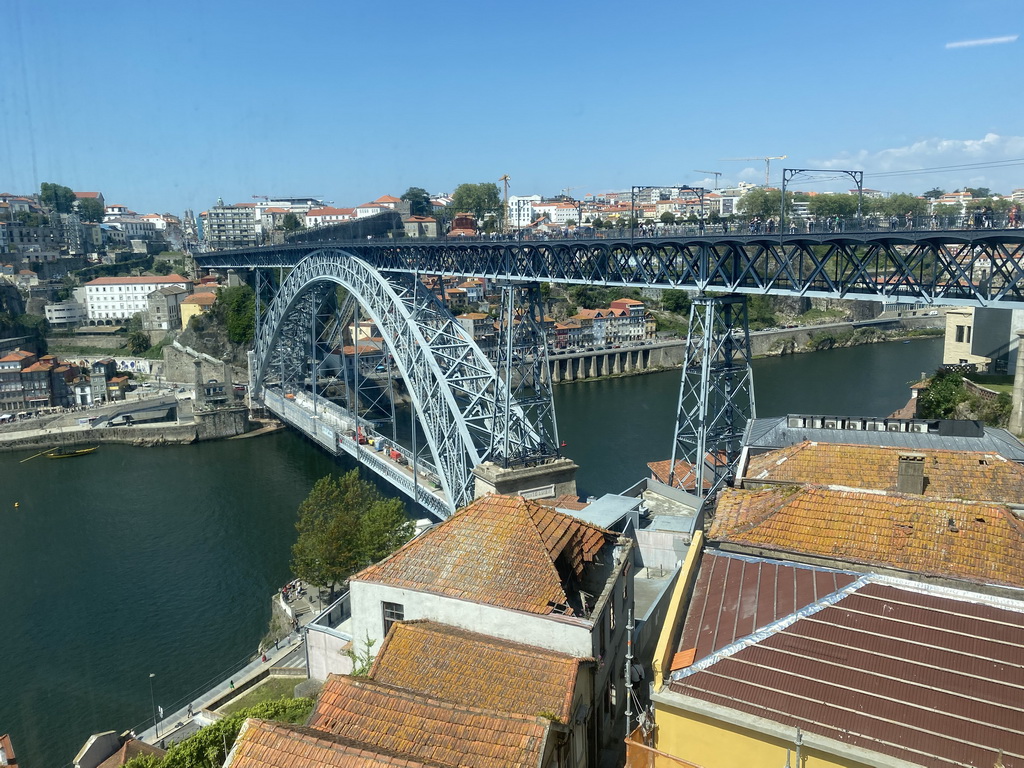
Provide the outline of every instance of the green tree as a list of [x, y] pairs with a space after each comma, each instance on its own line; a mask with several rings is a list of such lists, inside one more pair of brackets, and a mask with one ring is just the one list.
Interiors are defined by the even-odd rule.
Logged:
[[837, 216], [844, 218], [851, 218], [855, 216], [857, 211], [858, 199], [856, 195], [844, 194], [820, 194], [811, 198], [808, 209], [811, 214], [818, 218], [825, 218]]
[[970, 193], [973, 198], [987, 198], [992, 196], [992, 192], [991, 189], [986, 187], [974, 188], [967, 187], [964, 191]]
[[262, 702], [211, 723], [189, 737], [172, 745], [162, 759], [151, 760], [151, 756], [138, 756], [125, 763], [126, 768], [214, 768], [223, 764], [235, 742], [243, 724], [249, 717], [298, 724], [305, 722], [312, 712], [314, 700], [306, 698], [293, 698]]
[[[739, 208], [741, 213], [751, 217], [756, 216], [761, 218], [776, 217], [780, 215], [781, 189], [757, 188], [746, 192], [739, 200]], [[786, 212], [788, 216], [792, 210], [792, 195], [787, 192], [787, 201]]]
[[252, 341], [255, 327], [255, 294], [248, 284], [221, 290], [218, 294], [214, 305], [213, 312], [226, 327], [229, 340], [236, 344], [247, 344]]
[[886, 216], [902, 216], [909, 212], [916, 216], [920, 216], [926, 214], [928, 210], [928, 200], [904, 193], [897, 193], [879, 201], [879, 212]]
[[467, 211], [473, 213], [476, 218], [482, 220], [487, 213], [499, 213], [502, 209], [502, 202], [498, 185], [492, 182], [486, 182], [477, 184], [465, 183], [458, 186], [453, 193], [451, 207], [457, 212]]
[[25, 211], [19, 211], [15, 213], [15, 220], [23, 226], [32, 227], [40, 227], [46, 225], [46, 219], [40, 213]]
[[670, 225], [675, 224], [676, 219], [675, 214], [670, 211], [665, 211], [661, 214], [660, 219], [663, 224]]
[[102, 222], [105, 211], [104, 207], [98, 199], [94, 198], [83, 198], [78, 200], [77, 205], [77, 210], [80, 220], [88, 222]]
[[691, 303], [690, 295], [685, 290], [663, 290], [661, 297], [662, 308], [666, 311], [681, 314], [688, 313]]
[[968, 395], [961, 374], [952, 370], [939, 370], [932, 376], [927, 388], [918, 395], [918, 413], [923, 418], [935, 418], [944, 419], [953, 418], [959, 405], [967, 399]]
[[284, 231], [291, 232], [302, 228], [302, 224], [297, 215], [292, 212], [287, 212], [282, 218], [281, 226]]
[[149, 349], [151, 345], [149, 337], [144, 331], [138, 330], [130, 332], [127, 338], [127, 349], [135, 356], [141, 355]]
[[292, 569], [297, 577], [314, 585], [332, 587], [343, 582], [357, 570], [385, 557], [410, 539], [414, 531], [414, 523], [405, 516], [402, 500], [383, 498], [373, 485], [361, 479], [357, 470], [353, 470], [338, 478], [327, 475], [318, 481], [298, 509], [298, 538], [292, 549]]
[[924, 192], [922, 196], [927, 199], [937, 199], [941, 197], [945, 194], [945, 191], [937, 187], [936, 187]]
[[77, 199], [73, 190], [68, 187], [53, 183], [47, 182], [42, 182], [40, 189], [40, 199], [42, 204], [46, 207], [59, 213], [69, 213], [73, 212], [75, 203]]
[[409, 187], [400, 199], [410, 203], [410, 214], [417, 216], [431, 216], [432, 212], [432, 207], [430, 195], [424, 189], [417, 187]]
[[777, 319], [775, 315], [771, 297], [760, 295], [751, 295], [747, 297], [748, 321], [750, 328], [757, 330], [770, 327], [777, 325]]

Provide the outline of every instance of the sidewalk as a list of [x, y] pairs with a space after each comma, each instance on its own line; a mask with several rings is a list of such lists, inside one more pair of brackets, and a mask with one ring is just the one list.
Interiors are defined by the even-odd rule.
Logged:
[[[166, 746], [186, 738], [218, 718], [208, 707], [218, 702], [233, 691], [242, 696], [248, 683], [263, 673], [277, 666], [296, 668], [295, 660], [287, 658], [293, 654], [299, 654], [302, 658], [300, 667], [305, 669], [304, 626], [319, 613], [317, 591], [307, 587], [306, 593], [288, 604], [297, 614], [299, 627], [278, 643], [265, 651], [266, 663], [259, 654], [253, 660], [236, 670], [228, 677], [173, 713], [167, 713], [154, 730], [152, 726], [136, 735], [141, 740], [157, 746]], [[303, 678], [295, 677], [297, 685]], [[152, 723], [152, 714], [146, 722]], [[193, 715], [189, 715], [190, 702]], [[272, 599], [280, 600], [279, 594]]]

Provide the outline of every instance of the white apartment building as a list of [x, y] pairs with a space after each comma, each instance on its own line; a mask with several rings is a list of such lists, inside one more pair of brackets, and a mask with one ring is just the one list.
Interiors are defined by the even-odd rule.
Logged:
[[68, 327], [76, 326], [87, 320], [86, 307], [76, 301], [65, 301], [56, 303], [48, 304], [44, 307], [45, 316], [48, 323], [55, 326]]
[[203, 238], [210, 250], [252, 247], [260, 244], [262, 236], [262, 223], [254, 204], [242, 203], [234, 205], [219, 204], [200, 214], [203, 224]]
[[518, 228], [529, 226], [533, 220], [534, 206], [541, 203], [542, 199], [540, 195], [520, 196], [513, 195], [508, 197], [508, 226]]
[[579, 217], [579, 211], [576, 205], [572, 203], [560, 201], [552, 201], [554, 202], [540, 203], [533, 205], [533, 210], [542, 216], [546, 216], [550, 220], [552, 224], [564, 226], [569, 220], [576, 221]]
[[85, 284], [86, 313], [89, 323], [93, 325], [111, 325], [126, 321], [136, 314], [148, 311], [148, 296], [153, 292], [166, 287], [178, 286], [191, 294], [192, 282], [176, 274], [166, 276], [104, 277], [95, 279]]
[[350, 220], [356, 218], [356, 214], [355, 209], [351, 208], [322, 207], [311, 209], [305, 216], [306, 226], [310, 228], [314, 228]]

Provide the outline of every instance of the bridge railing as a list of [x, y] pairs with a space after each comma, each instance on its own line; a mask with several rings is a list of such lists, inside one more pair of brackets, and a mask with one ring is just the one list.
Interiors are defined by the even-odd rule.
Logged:
[[[351, 415], [333, 403], [322, 399], [317, 402], [315, 410], [311, 395], [302, 391], [291, 396], [265, 387], [261, 394], [264, 405], [284, 421], [299, 429], [333, 454], [346, 453], [404, 492], [439, 519], [445, 519], [454, 511], [451, 504], [437, 485], [437, 471], [433, 464], [421, 458], [413, 464], [411, 451], [376, 432], [368, 425], [357, 425]], [[390, 458], [392, 450], [409, 466], [408, 472], [399, 468]], [[360, 431], [367, 442], [362, 444], [357, 436]], [[372, 436], [376, 445], [370, 446], [368, 441]], [[388, 455], [382, 449], [384, 444], [388, 445]]]

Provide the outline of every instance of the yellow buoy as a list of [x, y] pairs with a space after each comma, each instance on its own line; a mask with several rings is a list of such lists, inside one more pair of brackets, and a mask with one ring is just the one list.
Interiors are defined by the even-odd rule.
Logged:
[[14, 502], [14, 507], [17, 508], [21, 505], [20, 504], [19, 502]]

